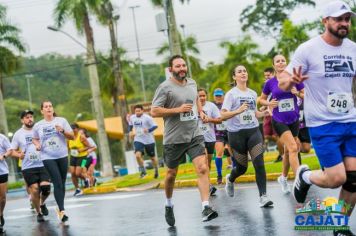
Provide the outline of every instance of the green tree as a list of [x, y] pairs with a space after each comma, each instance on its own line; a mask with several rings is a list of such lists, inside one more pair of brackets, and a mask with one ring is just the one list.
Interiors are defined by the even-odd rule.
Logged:
[[290, 14], [297, 6], [306, 5], [315, 6], [314, 0], [257, 0], [255, 4], [247, 6], [242, 12], [240, 16], [240, 21], [242, 24], [242, 29], [245, 31], [251, 29], [260, 34], [264, 36], [269, 36], [277, 39], [277, 35], [282, 27], [283, 22], [288, 19]]

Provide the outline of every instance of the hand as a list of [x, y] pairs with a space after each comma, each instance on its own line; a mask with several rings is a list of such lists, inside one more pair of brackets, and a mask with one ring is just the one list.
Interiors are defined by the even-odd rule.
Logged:
[[129, 138], [132, 140], [133, 139], [135, 135], [133, 131], [132, 131], [130, 132], [129, 133]]
[[200, 113], [200, 118], [203, 122], [204, 123], [208, 123], [209, 122], [209, 118], [202, 110]]
[[64, 129], [59, 125], [55, 125], [55, 127], [57, 131], [57, 132], [64, 133]]
[[0, 155], [0, 161], [6, 160], [5, 159], [4, 155]]
[[292, 79], [291, 77], [292, 82], [300, 84], [298, 83], [300, 83], [306, 80], [307, 78], [308, 80], [308, 76], [306, 75], [302, 75], [302, 67], [300, 66], [297, 68], [299, 69], [293, 68], [293, 72]]
[[41, 146], [42, 145], [38, 144], [36, 145], [35, 146], [37, 151], [40, 151], [41, 150]]
[[20, 156], [19, 158], [22, 160], [23, 160], [25, 156], [25, 152], [21, 152], [23, 151], [19, 152]]
[[261, 106], [259, 109], [259, 111], [263, 112], [264, 111], [268, 109], [268, 107], [266, 106]]
[[299, 91], [295, 88], [297, 87], [293, 87], [291, 90], [291, 93], [294, 95], [298, 96], [299, 95]]
[[249, 107], [249, 106], [245, 101], [237, 110], [238, 114], [240, 114], [247, 110]]
[[146, 128], [144, 128], [143, 131], [144, 133], [148, 133], [148, 129]]
[[272, 99], [269, 103], [269, 105], [268, 106], [273, 109], [274, 107], [275, 109], [278, 105], [278, 101], [276, 99]]
[[193, 104], [182, 104], [179, 108], [178, 107], [179, 113], [190, 112], [192, 110]]

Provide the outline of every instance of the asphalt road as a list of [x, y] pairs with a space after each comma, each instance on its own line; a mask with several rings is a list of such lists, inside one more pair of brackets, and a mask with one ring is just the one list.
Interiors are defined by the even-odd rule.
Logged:
[[[164, 191], [156, 190], [142, 192], [120, 193], [76, 197], [72, 197], [69, 191], [65, 201], [66, 211], [70, 219], [67, 225], [60, 224], [56, 217], [55, 210], [55, 204], [52, 194], [47, 203], [50, 211], [45, 223], [37, 223], [35, 213], [29, 209], [28, 199], [20, 194], [9, 194], [4, 214], [6, 223], [5, 225], [6, 235], [71, 235], [75, 236], [86, 235], [192, 235], [247, 235], [251, 236], [270, 235], [332, 235], [331, 231], [294, 231], [295, 208], [296, 204], [291, 195], [283, 195], [277, 182], [269, 182], [267, 191], [270, 197], [274, 202], [274, 207], [266, 209], [258, 207], [258, 192], [255, 184], [240, 184], [235, 187], [235, 198], [227, 197], [222, 186], [217, 190], [217, 195], [210, 200], [212, 204], [219, 214], [218, 218], [209, 222], [201, 222], [201, 205], [198, 190], [195, 188], [179, 189], [175, 191], [174, 196], [176, 227], [169, 227], [166, 223], [164, 217]], [[308, 197], [317, 197], [322, 199], [327, 196], [338, 196], [338, 190], [321, 190], [313, 186]], [[349, 224], [356, 233], [356, 212], [350, 219]]]

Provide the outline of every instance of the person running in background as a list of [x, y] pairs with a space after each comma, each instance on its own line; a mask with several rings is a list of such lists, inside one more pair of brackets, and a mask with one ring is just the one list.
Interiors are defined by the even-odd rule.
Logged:
[[259, 125], [257, 117], [262, 117], [268, 113], [266, 112], [259, 112], [257, 109], [257, 93], [247, 87], [248, 75], [245, 66], [239, 65], [234, 68], [232, 75], [235, 86], [227, 92], [221, 111], [221, 113], [223, 120], [227, 120], [227, 127], [230, 145], [237, 163], [237, 167], [233, 168], [230, 174], [226, 174], [226, 184], [225, 189], [228, 196], [233, 197], [234, 195], [234, 183], [236, 179], [247, 171], [248, 163], [248, 153], [250, 154], [253, 165], [255, 169], [256, 182], [258, 187], [260, 199], [260, 207], [267, 207], [273, 205], [273, 202], [267, 197], [266, 182], [266, 174], [263, 156], [263, 142], [262, 135], [259, 129]]
[[[227, 165], [230, 169], [233, 167], [232, 164], [235, 161], [231, 154], [232, 152], [228, 143], [228, 138], [226, 126], [226, 121], [221, 121], [223, 122], [215, 125], [215, 130], [216, 140], [215, 147], [216, 153], [215, 162], [217, 173], [217, 182], [218, 184], [222, 184], [222, 170], [223, 162], [222, 158], [224, 154], [227, 158], [228, 165]], [[220, 113], [224, 98], [224, 91], [220, 88], [216, 88], [213, 93], [214, 97], [214, 103], [218, 108]]]
[[[279, 75], [279, 86], [284, 90], [289, 91], [298, 84], [304, 82], [305, 86], [304, 110], [306, 122], [312, 140], [313, 146], [319, 160], [322, 169], [311, 171], [307, 165], [302, 165], [298, 168], [293, 186], [293, 195], [297, 202], [301, 203], [305, 202], [310, 186], [315, 185], [322, 188], [341, 188], [339, 198], [349, 205], [348, 217], [352, 214], [356, 201], [356, 105], [353, 100], [352, 87], [356, 77], [356, 43], [347, 38], [351, 25], [351, 18], [356, 16], [348, 4], [342, 1], [332, 1], [325, 6], [322, 18], [322, 22], [324, 26], [324, 32], [302, 44], [297, 48], [291, 61], [284, 72]], [[349, 230], [336, 230], [333, 235], [355, 235]]]
[[83, 194], [82, 190], [80, 189], [78, 179], [83, 179], [85, 187], [89, 187], [89, 179], [86, 173], [86, 166], [88, 151], [90, 149], [90, 145], [86, 138], [86, 137], [83, 131], [78, 128], [80, 127], [76, 124], [71, 124], [71, 127], [74, 133], [74, 139], [68, 141], [68, 145], [70, 154], [70, 169], [71, 177], [73, 184], [75, 188], [74, 196], [79, 196]]
[[68, 217], [65, 212], [64, 204], [65, 190], [65, 185], [68, 167], [68, 156], [67, 139], [72, 140], [74, 139], [73, 131], [65, 118], [59, 117], [56, 116], [52, 103], [48, 100], [41, 103], [41, 112], [44, 119], [36, 123], [33, 128], [33, 137], [32, 141], [36, 147], [36, 151], [40, 151], [40, 156], [53, 184], [54, 190], [54, 196], [58, 206], [57, 213], [59, 219], [62, 223], [68, 221]]
[[35, 145], [32, 143], [33, 131], [34, 119], [33, 115], [33, 111], [29, 110], [24, 110], [20, 115], [22, 126], [19, 130], [16, 131], [13, 137], [11, 144], [11, 150], [12, 148], [11, 156], [19, 158], [22, 162], [22, 171], [24, 179], [26, 183], [27, 188], [31, 197], [32, 202], [37, 213], [37, 222], [45, 222], [43, 215], [47, 216], [49, 212], [46, 206], [45, 201], [50, 194], [51, 189], [50, 182], [50, 178], [46, 170], [40, 157], [40, 153], [36, 149]]
[[[282, 188], [282, 192], [287, 193], [291, 192], [287, 181], [288, 173], [291, 166], [293, 171], [295, 174], [300, 164], [300, 160], [298, 160], [298, 149], [299, 151], [298, 143], [299, 121], [299, 110], [297, 102], [297, 97], [302, 97], [304, 92], [304, 85], [300, 84], [296, 85], [297, 94], [295, 95], [289, 91], [288, 92], [281, 90], [278, 86], [278, 79], [275, 77], [266, 82], [259, 101], [261, 105], [273, 108], [272, 109], [272, 125], [285, 147], [282, 169], [282, 175], [277, 179]], [[283, 55], [276, 55], [273, 59], [273, 65], [277, 76], [284, 71], [287, 65], [287, 61]], [[269, 95], [272, 95], [270, 101], [267, 100]]]
[[[301, 157], [300, 154], [303, 153], [309, 153], [311, 149], [311, 140], [308, 127], [306, 127], [304, 112], [304, 94], [301, 94], [301, 98], [298, 97], [298, 101], [297, 101], [299, 108], [299, 121], [300, 123], [299, 128], [299, 132], [298, 137], [299, 145], [298, 143], [299, 149], [298, 157], [301, 161]], [[291, 90], [292, 93], [296, 95], [298, 94], [298, 92], [294, 86]]]
[[88, 177], [90, 181], [90, 187], [95, 186], [97, 181], [97, 180], [94, 176], [95, 167], [97, 163], [97, 156], [96, 154], [97, 146], [94, 140], [89, 135], [87, 130], [86, 129], [82, 129], [86, 137], [90, 147], [87, 151], [88, 153], [86, 164], [86, 168], [87, 170], [86, 172]]
[[139, 166], [139, 171], [141, 172], [140, 177], [142, 178], [147, 175], [144, 165], [143, 157], [145, 153], [150, 157], [154, 168], [155, 169], [154, 178], [159, 178], [158, 165], [158, 160], [155, 154], [155, 141], [154, 137], [153, 132], [158, 127], [151, 116], [147, 114], [144, 114], [143, 105], [136, 105], [134, 108], [135, 114], [131, 115], [129, 125], [130, 133], [130, 137], [134, 137], [134, 144], [136, 159]]
[[171, 73], [171, 77], [160, 84], [156, 91], [152, 102], [151, 113], [153, 117], [163, 117], [165, 124], [163, 146], [164, 144], [164, 158], [167, 168], [167, 172], [165, 178], [165, 193], [166, 197], [165, 210], [165, 218], [168, 225], [174, 226], [175, 221], [172, 198], [175, 181], [177, 175], [180, 162], [187, 153], [191, 158], [196, 172], [198, 176], [198, 186], [200, 193], [202, 209], [202, 221], [209, 221], [219, 216], [218, 213], [209, 205], [209, 178], [208, 176], [209, 168], [206, 161], [205, 152], [204, 138], [198, 125], [198, 116], [206, 122], [207, 118], [198, 99], [197, 84], [193, 79], [187, 78], [187, 68], [185, 60], [179, 55], [175, 55], [170, 58], [169, 63], [169, 69]]
[[8, 180], [8, 176], [9, 172], [7, 163], [5, 159], [10, 155], [11, 151], [11, 145], [8, 138], [4, 135], [0, 133], [0, 233], [4, 233], [4, 228], [3, 228], [5, 223], [4, 216], [4, 210], [6, 203], [7, 184]]
[[[207, 101], [207, 92], [206, 90], [201, 88], [202, 89], [198, 89], [198, 94], [200, 102], [202, 106], [203, 111], [207, 117], [207, 119], [204, 123], [200, 118], [199, 122], [199, 126], [203, 134], [205, 142], [206, 156], [207, 161], [209, 169], [209, 173], [210, 173], [211, 167], [211, 161], [214, 153], [216, 138], [215, 132], [214, 128], [215, 124], [221, 124], [220, 112], [219, 111], [218, 107], [213, 103], [209, 101]], [[211, 183], [210, 188], [210, 196], [214, 195], [217, 190]]]

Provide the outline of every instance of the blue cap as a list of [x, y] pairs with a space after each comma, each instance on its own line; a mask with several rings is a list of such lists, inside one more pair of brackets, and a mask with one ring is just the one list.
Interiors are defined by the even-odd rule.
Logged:
[[216, 88], [218, 89], [215, 89], [213, 95], [216, 96], [223, 96], [224, 95], [224, 91], [220, 88]]

